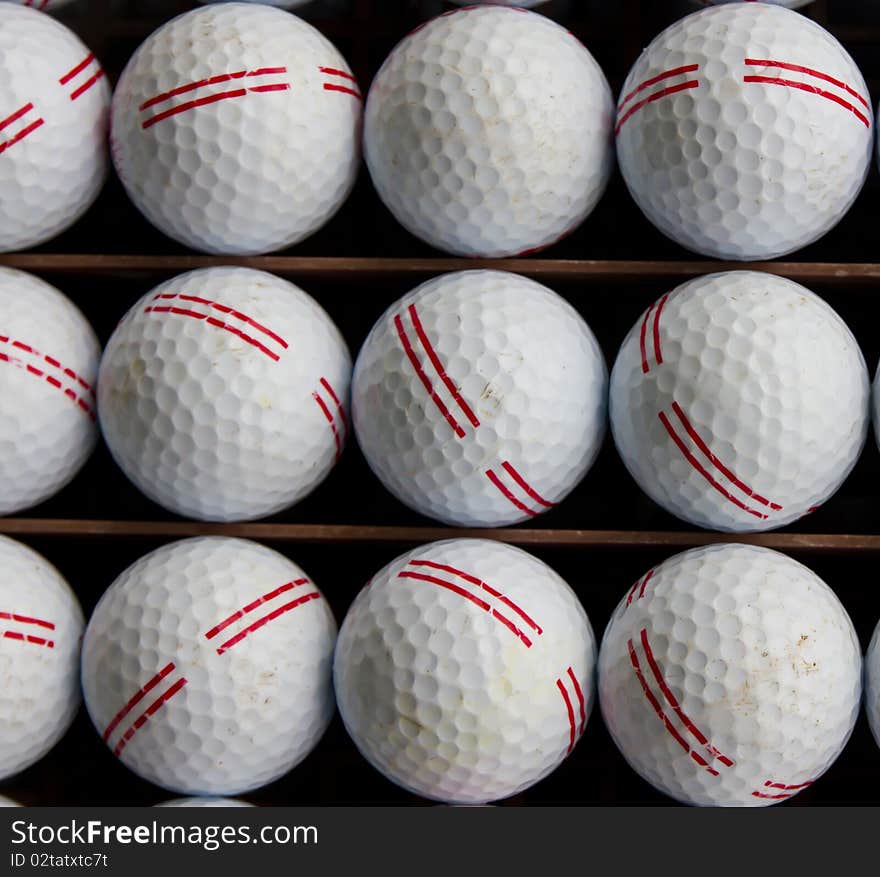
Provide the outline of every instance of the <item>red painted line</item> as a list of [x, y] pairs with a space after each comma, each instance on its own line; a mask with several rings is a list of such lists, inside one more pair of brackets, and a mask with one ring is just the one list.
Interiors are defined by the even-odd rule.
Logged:
[[278, 608], [259, 619], [226, 642], [217, 647], [217, 654], [221, 655], [240, 642], [252, 633], [284, 614], [315, 599], [319, 599], [321, 595], [316, 590]]
[[33, 103], [28, 103], [4, 119], [0, 121], [0, 130], [2, 130], [14, 122], [33, 109]]
[[177, 96], [194, 91], [207, 86], [238, 80], [247, 77], [287, 73], [287, 67], [276, 67], [274, 68], [261, 68], [251, 71], [238, 71], [217, 75], [182, 85], [168, 91], [159, 94], [141, 104], [138, 109], [142, 111]]
[[0, 155], [11, 147], [25, 138], [44, 124], [44, 120], [40, 118], [19, 132], [8, 140], [0, 144]]
[[654, 93], [632, 105], [628, 111], [619, 119], [615, 127], [615, 135], [619, 134], [619, 132], [624, 124], [628, 121], [631, 116], [645, 106], [655, 101], [674, 94], [687, 90], [700, 87], [698, 80], [691, 80], [678, 85], [668, 87]]
[[312, 396], [319, 406], [325, 417], [331, 429], [334, 439], [336, 447], [336, 452], [335, 459], [338, 461], [341, 456], [342, 450], [342, 446], [340, 437], [332, 415], [324, 401], [317, 392], [313, 392]]
[[13, 366], [21, 369], [39, 378], [43, 379], [51, 386], [60, 390], [77, 405], [94, 421], [96, 417], [94, 410], [72, 390], [68, 388], [63, 389], [60, 381], [31, 364], [27, 364], [20, 360], [0, 351], [0, 362], [6, 362]]
[[808, 84], [773, 77], [761, 76], [744, 76], [744, 82], [751, 83], [778, 85], [804, 91], [827, 99], [852, 112], [867, 128], [871, 128], [869, 119], [852, 104], [839, 96], [827, 91]]
[[570, 738], [567, 753], [570, 754], [574, 747], [576, 738], [576, 729], [574, 712], [570, 698], [561, 679], [556, 679], [556, 685], [564, 700], [568, 716], [570, 728]]
[[633, 89], [622, 99], [618, 105], [618, 110], [622, 109], [635, 95], [648, 88], [666, 79], [688, 73], [696, 72], [699, 68], [699, 64], [691, 64], [666, 71], [659, 74], [644, 81]]
[[465, 598], [484, 611], [488, 612], [518, 637], [527, 647], [531, 647], [532, 643], [528, 637], [508, 619], [492, 607], [485, 601], [477, 597], [465, 589], [453, 583], [425, 574], [403, 570], [398, 573], [398, 578], [411, 579], [433, 584], [453, 592]]
[[175, 299], [204, 305], [243, 322], [256, 329], [281, 345], [284, 349], [288, 349], [288, 343], [281, 337], [262, 324], [239, 311], [229, 306], [197, 296], [179, 293], [160, 293], [155, 296], [154, 301], [160, 299], [170, 300]]
[[540, 513], [528, 507], [516, 498], [512, 493], [500, 480], [493, 470], [490, 469], [485, 472], [489, 479], [504, 496], [517, 508], [530, 516], [536, 516]]
[[714, 758], [716, 758], [727, 767], [733, 766], [733, 761], [726, 756], [710, 743], [706, 737], [683, 710], [666, 682], [654, 657], [647, 635], [647, 631], [643, 628], [640, 633], [640, 637], [650, 669], [662, 692], [668, 704], [683, 723], [687, 729], [698, 741], [702, 745], [708, 749]]
[[527, 494], [531, 498], [540, 504], [547, 508], [552, 508], [557, 504], [546, 500], [531, 487], [512, 465], [508, 462], [504, 461], [501, 466]]
[[79, 97], [93, 87], [95, 83], [99, 81], [104, 75], [104, 71], [100, 69], [82, 85], [70, 94], [71, 101], [75, 101]]
[[284, 83], [280, 84], [257, 86], [248, 88], [248, 92], [262, 93], [278, 91], [285, 91], [290, 90], [290, 84]]
[[103, 734], [103, 739], [105, 743], [122, 720], [144, 697], [175, 669], [174, 663], [170, 662], [143, 686], [123, 707], [114, 717], [108, 725]]
[[643, 579], [642, 582], [638, 597], [639, 600], [644, 596], [647, 583], [651, 579], [653, 575], [654, 569], [651, 569], [646, 575]]
[[53, 367], [63, 372], [64, 375], [78, 383], [82, 388], [86, 390], [94, 397], [94, 388], [73, 370], [64, 366], [58, 359], [42, 353], [38, 350], [27, 344], [17, 339], [11, 339], [6, 336], [0, 336], [0, 343], [9, 343], [14, 347], [32, 355], [42, 358], [47, 363]]
[[428, 394], [457, 436], [462, 439], [465, 434], [464, 429], [460, 426], [437, 393], [435, 392], [427, 375], [423, 369], [414, 351], [407, 335], [400, 316], [396, 315], [394, 319], [394, 324], [404, 350], [421, 382], [425, 388]]
[[[628, 593], [626, 606], [630, 606], [634, 598], [640, 599], [644, 596], [646, 586], [653, 574], [654, 570], [652, 569], [642, 578], [636, 581]], [[636, 591], [639, 590], [638, 597], [636, 598]]]
[[144, 313], [168, 313], [181, 316], [191, 317], [195, 319], [202, 320], [215, 327], [229, 332], [255, 347], [274, 361], [278, 361], [280, 357], [256, 339], [235, 327], [221, 321], [206, 314], [186, 309], [169, 306], [150, 306], [144, 309]]
[[571, 680], [579, 704], [580, 724], [580, 734], [583, 734], [585, 727], [586, 720], [585, 703], [582, 690], [574, 673], [570, 666], [567, 671], [568, 675]]
[[359, 100], [363, 100], [362, 95], [358, 92], [352, 89], [335, 84], [325, 83], [323, 85], [323, 89], [329, 91], [333, 91], [345, 93], [351, 95]]
[[201, 106], [209, 105], [226, 99], [230, 99], [242, 97], [247, 94], [247, 89], [242, 88], [232, 91], [218, 93], [194, 100], [183, 103], [146, 119], [142, 124], [142, 129], [145, 130], [161, 121], [173, 116]]
[[688, 434], [700, 450], [713, 465], [745, 494], [759, 503], [777, 511], [782, 510], [782, 506], [767, 499], [750, 488], [743, 482], [711, 452], [707, 444], [696, 431], [677, 402], [672, 402], [673, 410]]
[[778, 800], [785, 799], [792, 797], [794, 793], [778, 794], [767, 794], [757, 791], [753, 791], [751, 795], [758, 798]]
[[89, 54], [84, 60], [59, 79], [59, 83], [63, 85], [67, 84], [71, 80], [88, 67], [95, 59], [94, 54]]
[[344, 408], [341, 402], [334, 391], [330, 383], [323, 377], [320, 378], [320, 383], [329, 394], [336, 406], [341, 421], [346, 431], [347, 431], [348, 427], [347, 419]]
[[342, 77], [356, 83], [356, 78], [352, 74], [335, 68], [327, 67], [319, 67], [319, 71], [328, 74]]
[[642, 372], [646, 375], [649, 371], [649, 365], [647, 357], [646, 341], [647, 329], [651, 314], [656, 304], [652, 303], [646, 312], [643, 319], [640, 332], [640, 349], [642, 365]]
[[223, 630], [260, 606], [272, 600], [281, 594], [293, 589], [295, 587], [308, 583], [308, 579], [303, 578], [294, 581], [288, 582], [262, 596], [248, 604], [225, 619], [204, 634], [205, 638], [209, 640], [213, 638]]
[[410, 560], [408, 565], [426, 567], [446, 572], [459, 577], [484, 590], [492, 596], [498, 599], [510, 608], [533, 630], [539, 635], [543, 633], [542, 629], [524, 610], [503, 594], [484, 581], [470, 574], [451, 566], [427, 560]]
[[421, 322], [415, 305], [411, 304], [408, 308], [409, 315], [417, 335], [437, 374], [470, 423], [475, 428], [479, 427], [480, 422], [447, 373]]
[[653, 332], [653, 342], [655, 358], [658, 365], [663, 364], [659, 326], [660, 317], [664, 306], [670, 294], [666, 294], [660, 300], [654, 317]]
[[118, 757], [127, 744], [135, 734], [162, 706], [173, 698], [187, 683], [187, 678], [181, 678], [149, 706], [145, 712], [141, 714], [138, 718], [121, 737], [114, 750], [114, 755]]
[[34, 618], [13, 613], [4, 612], [0, 612], [0, 619], [14, 621], [25, 624], [30, 624], [50, 630], [55, 630], [54, 623], [40, 619]]
[[750, 66], [771, 67], [783, 69], [794, 72], [799, 72], [822, 80], [842, 89], [855, 98], [866, 108], [870, 110], [870, 104], [860, 93], [843, 81], [817, 70], [800, 65], [775, 60], [755, 59], [746, 58], [744, 63]]
[[764, 787], [785, 790], [799, 790], [807, 787], [813, 784], [814, 781], [807, 781], [803, 783], [790, 785], [774, 782], [768, 780], [764, 782]]
[[14, 640], [47, 647], [48, 648], [54, 648], [54, 642], [43, 638], [30, 635], [25, 635], [17, 632], [5, 631], [2, 637]]
[[646, 697], [657, 715], [661, 720], [669, 733], [698, 765], [705, 768], [711, 775], [718, 776], [719, 772], [713, 768], [697, 753], [693, 751], [685, 740], [671, 722], [657, 699], [647, 684], [641, 669], [633, 643], [631, 639], [627, 642], [631, 662], [639, 682]]
[[682, 440], [675, 432], [664, 412], [659, 412], [658, 416], [667, 432], [691, 466], [719, 493], [736, 506], [750, 514], [761, 519], [766, 520], [769, 516], [746, 505], [728, 491], [718, 482], [711, 475], [693, 455]]

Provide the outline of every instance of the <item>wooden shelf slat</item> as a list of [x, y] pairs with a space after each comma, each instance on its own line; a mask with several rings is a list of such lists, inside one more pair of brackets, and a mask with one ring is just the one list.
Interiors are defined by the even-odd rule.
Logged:
[[817, 281], [838, 284], [872, 284], [880, 282], [880, 263], [782, 262], [660, 261], [616, 260], [559, 260], [522, 258], [502, 259], [321, 257], [281, 256], [277, 255], [242, 257], [186, 254], [176, 255], [112, 254], [66, 254], [26, 252], [0, 254], [0, 266], [47, 273], [173, 273], [220, 265], [242, 265], [280, 274], [333, 279], [383, 278], [431, 275], [464, 269], [487, 268], [510, 271], [545, 280], [635, 280], [647, 278], [681, 280], [717, 271], [754, 270], [779, 274], [801, 282]]
[[880, 535], [861, 534], [814, 534], [783, 532], [748, 534], [731, 534], [703, 531], [679, 531], [597, 530], [521, 528], [469, 529], [435, 526], [378, 526], [274, 523], [217, 523], [194, 521], [126, 521], [114, 520], [15, 518], [0, 518], [0, 533], [9, 536], [34, 536], [92, 538], [184, 538], [193, 536], [216, 535], [263, 540], [309, 543], [419, 543], [452, 538], [486, 538], [521, 546], [611, 549], [661, 548], [680, 549], [721, 542], [737, 542], [758, 545], [783, 551], [857, 553], [880, 552]]

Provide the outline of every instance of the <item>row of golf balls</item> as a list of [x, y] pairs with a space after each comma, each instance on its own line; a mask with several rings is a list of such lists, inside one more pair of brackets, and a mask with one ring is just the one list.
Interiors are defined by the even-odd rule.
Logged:
[[[39, 9], [46, 12], [53, 12], [59, 9], [66, 8], [81, 1], [79, 0], [3, 0], [3, 2], [10, 2]], [[483, 3], [492, 3], [504, 6], [515, 6], [529, 8], [549, 1], [547, 0], [450, 0], [459, 5], [479, 5]], [[242, 2], [255, 2], [287, 9], [291, 9], [306, 5], [312, 0], [242, 0]], [[810, 0], [764, 0], [767, 2], [790, 8], [795, 8], [809, 4]], [[736, 0], [691, 0], [696, 5], [719, 5], [725, 3], [736, 2]], [[202, 3], [222, 2], [220, 0], [197, 0]]]
[[493, 5], [459, 10], [427, 22], [399, 43], [376, 74], [362, 115], [362, 93], [344, 58], [315, 28], [288, 12], [259, 4], [223, 3], [192, 10], [163, 25], [138, 48], [112, 95], [98, 62], [75, 35], [45, 13], [0, 3], [0, 90], [7, 101], [0, 120], [0, 250], [22, 249], [46, 241], [73, 223], [93, 202], [106, 176], [108, 117], [110, 150], [119, 177], [135, 205], [156, 227], [185, 246], [206, 252], [248, 254], [272, 251], [297, 243], [324, 225], [348, 197], [359, 169], [362, 125], [365, 158], [377, 193], [404, 227], [436, 248], [459, 255], [494, 257], [526, 254], [550, 245], [582, 224], [605, 190], [616, 155], [634, 200], [661, 231], [691, 250], [726, 259], [760, 259], [787, 254], [814, 241], [836, 224], [852, 204], [868, 174], [874, 140], [872, 104], [863, 77], [843, 47], [820, 26], [799, 14], [772, 4], [744, 3], [704, 9], [679, 21], [657, 37], [634, 64], [616, 107], [605, 76], [587, 49], [565, 28], [538, 14]]
[[530, 520], [560, 504], [587, 474], [603, 442], [609, 413], [616, 449], [639, 486], [664, 509], [699, 527], [728, 531], [761, 531], [791, 523], [830, 498], [858, 460], [868, 433], [872, 400], [868, 371], [857, 341], [837, 313], [804, 286], [772, 274], [739, 270], [697, 277], [664, 295], [641, 314], [620, 347], [609, 382], [604, 356], [588, 324], [563, 297], [533, 280], [508, 272], [476, 270], [444, 274], [424, 282], [389, 307], [366, 336], [354, 366], [342, 336], [326, 312], [304, 290], [272, 274], [242, 267], [213, 267], [173, 277], [142, 296], [121, 319], [103, 352], [85, 316], [56, 288], [28, 273], [0, 267], [0, 513], [13, 514], [49, 498], [71, 480], [93, 450], [100, 430], [116, 463], [145, 495], [171, 512], [200, 520], [252, 520], [287, 509], [314, 490], [338, 462], [351, 431], [380, 482], [407, 507], [450, 525], [494, 527]]
[[[83, 636], [83, 615], [72, 591], [55, 568], [30, 548], [0, 536], [0, 661], [6, 669], [0, 697], [0, 780], [41, 759], [65, 732], [80, 704], [80, 681], [91, 722], [116, 757], [140, 777], [180, 795], [232, 795], [256, 789], [288, 773], [316, 746], [338, 706], [346, 729], [365, 758], [387, 778], [419, 796], [450, 803], [483, 803], [515, 795], [549, 774], [572, 752], [588, 724], [597, 687], [604, 721], [625, 759], [649, 784], [680, 801], [702, 805], [768, 805], [788, 798], [815, 782], [842, 751], [855, 724], [862, 698], [862, 654], [851, 620], [832, 590], [808, 568], [780, 553], [750, 545], [712, 545], [676, 555], [647, 572], [621, 595], [598, 650], [589, 619], [571, 587], [545, 563], [518, 548], [487, 540], [460, 539], [428, 543], [398, 557], [373, 576], [350, 605], [340, 632], [319, 587], [290, 559], [253, 541], [205, 536], [171, 543], [141, 558], [122, 573], [99, 600]], [[875, 633], [865, 663], [866, 711], [880, 744], [880, 634]]]

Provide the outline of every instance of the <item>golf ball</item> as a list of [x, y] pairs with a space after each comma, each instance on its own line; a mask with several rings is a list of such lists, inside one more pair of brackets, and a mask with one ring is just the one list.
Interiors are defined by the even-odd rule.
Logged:
[[331, 662], [336, 633], [335, 620], [320, 591], [298, 566], [277, 552], [251, 541], [221, 537], [199, 537], [172, 543], [146, 555], [122, 573], [101, 598], [88, 625], [83, 644], [82, 675], [85, 702], [96, 729], [116, 756], [142, 778], [183, 795], [230, 795], [263, 786], [288, 772], [314, 748], [332, 718]]
[[48, 15], [10, 3], [0, 3], [0, 172], [0, 252], [28, 248], [49, 240], [71, 226], [92, 205], [105, 179], [108, 165], [106, 142], [110, 90], [98, 61], [75, 33]]
[[873, 142], [873, 113], [865, 81], [852, 59], [834, 37], [805, 16], [767, 3], [738, 3], [699, 11], [670, 26], [650, 44], [633, 66], [621, 91], [616, 122], [618, 160], [627, 186], [642, 211], [665, 234], [690, 250], [721, 259], [767, 259], [787, 254], [812, 243], [837, 224], [858, 195], [869, 169]]
[[37, 277], [14, 269], [0, 267], [0, 514], [10, 514], [34, 506], [58, 492], [75, 476], [92, 452], [98, 437], [95, 388], [100, 350], [95, 333], [82, 313], [59, 291]]
[[79, 660], [84, 621], [80, 606], [68, 583], [47, 560], [23, 544], [0, 535], [0, 678], [4, 679], [0, 691], [0, 780], [18, 773], [41, 759], [63, 736], [73, 720], [80, 705]]
[[312, 298], [291, 283], [267, 273], [246, 268], [222, 267], [193, 271], [167, 281], [142, 297], [123, 319], [109, 340], [100, 368], [98, 398], [100, 424], [111, 453], [124, 472], [144, 494], [175, 513], [203, 520], [245, 520], [269, 515], [301, 500], [325, 478], [341, 454], [346, 436], [351, 360], [344, 340], [330, 318]]
[[[806, 5], [813, 0], [760, 0], [763, 2], [789, 8], [797, 8]], [[695, 4], [704, 6], [719, 5], [735, 2], [741, 2], [741, 0], [692, 0]]]
[[184, 807], [189, 808], [195, 807], [202, 808], [214, 808], [233, 807], [238, 808], [256, 806], [247, 802], [237, 799], [218, 797], [189, 797], [173, 799], [155, 805], [155, 807], [166, 808]]
[[79, 0], [3, 0], [3, 2], [10, 2], [14, 3], [44, 12], [53, 12], [59, 9], [77, 2]]
[[356, 362], [352, 388], [352, 416], [357, 439], [373, 471], [390, 491], [412, 509], [445, 522], [467, 526], [501, 526], [534, 517], [560, 502], [587, 473], [602, 443], [606, 421], [607, 369], [596, 339], [580, 315], [560, 296], [534, 281], [508, 272], [476, 270], [445, 274], [422, 284], [387, 310], [368, 335]]
[[0, 807], [19, 807], [23, 805], [7, 797], [0, 795]]
[[546, 247], [581, 224], [603, 193], [613, 165], [613, 100], [606, 78], [588, 50], [568, 30], [540, 15], [498, 6], [483, 6], [447, 13], [421, 26], [395, 47], [372, 82], [365, 112], [365, 158], [379, 196], [404, 227], [433, 246], [458, 255], [493, 257], [521, 254]]
[[877, 745], [880, 746], [880, 623], [877, 624], [865, 656], [865, 707], [870, 727]]
[[311, 25], [284, 11], [255, 3], [220, 3], [186, 12], [159, 28], [137, 49], [120, 78], [113, 97], [111, 147], [116, 170], [133, 202], [155, 226], [187, 247], [208, 252], [250, 254], [276, 250], [300, 241], [324, 225], [343, 203], [354, 183], [360, 160], [361, 96], [348, 64], [332, 44]]
[[572, 589], [545, 563], [517, 548], [491, 541], [463, 539], [438, 542], [418, 548], [395, 559], [376, 575], [352, 603], [341, 629], [334, 661], [334, 681], [339, 709], [347, 730], [366, 759], [393, 782], [421, 796], [450, 803], [483, 803], [516, 794], [551, 773], [575, 747], [590, 714], [594, 691], [595, 642], [589, 620]]
[[789, 798], [808, 787], [827, 770], [845, 746], [858, 715], [861, 690], [861, 654], [853, 624], [832, 590], [810, 570], [782, 554], [755, 546], [732, 544], [702, 547], [672, 557], [637, 580], [618, 605], [606, 629], [599, 653], [599, 695], [602, 714], [612, 738], [632, 768], [657, 789], [680, 801], [695, 805], [764, 806]]
[[853, 468], [867, 438], [871, 384], [858, 343], [840, 317], [818, 296], [790, 280], [760, 272], [735, 271], [704, 276], [683, 284], [649, 307], [630, 330], [617, 356], [610, 380], [610, 419], [617, 450], [636, 482], [654, 501], [679, 518], [707, 529], [740, 532], [774, 529], [796, 520], [830, 498]]

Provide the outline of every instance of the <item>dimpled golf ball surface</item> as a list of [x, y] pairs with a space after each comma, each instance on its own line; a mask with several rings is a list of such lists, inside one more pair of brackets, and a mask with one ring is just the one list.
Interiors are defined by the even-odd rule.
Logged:
[[611, 133], [614, 111], [611, 93], [602, 71], [584, 46], [561, 26], [537, 14], [494, 5], [456, 11], [434, 19], [407, 36], [390, 54], [372, 83], [365, 113], [365, 158], [378, 194], [402, 225], [434, 247], [459, 255], [493, 257], [507, 256], [547, 246], [580, 225], [602, 195], [613, 164]]
[[347, 730], [366, 759], [393, 782], [421, 796], [450, 803], [481, 803], [510, 796], [532, 785], [555, 769], [575, 746], [589, 716], [594, 692], [595, 643], [589, 620], [572, 589], [545, 563], [517, 548], [484, 540], [449, 540], [423, 546], [398, 557], [376, 575], [354, 600], [341, 629], [334, 661], [334, 679], [338, 705]]
[[677, 517], [703, 528], [735, 532], [767, 530], [788, 524], [825, 502], [848, 476], [864, 445], [869, 421], [870, 382], [858, 343], [838, 315], [821, 299], [799, 284], [771, 274], [739, 271], [708, 275], [685, 283], [646, 309], [625, 339], [613, 367], [610, 384], [610, 418], [614, 439], [621, 457], [639, 486], [655, 501]]
[[0, 266], [0, 514], [10, 514], [33, 506], [58, 492], [74, 477], [92, 452], [97, 439], [95, 384], [101, 350], [94, 332], [83, 314], [59, 291], [34, 275]]
[[190, 11], [165, 24], [143, 43], [126, 66], [113, 95], [111, 146], [116, 169], [133, 202], [158, 229], [188, 247], [206, 252], [251, 254], [275, 250], [296, 243], [320, 228], [341, 206], [354, 182], [360, 162], [359, 143], [362, 100], [345, 58], [315, 28], [285, 11], [254, 3], [221, 3]]
[[220, 267], [189, 272], [162, 284], [139, 300], [119, 325], [107, 345], [99, 373], [99, 414], [103, 435], [117, 463], [143, 493], [173, 512], [203, 520], [242, 520], [265, 516], [290, 506], [311, 492], [325, 478], [342, 452], [348, 426], [347, 412], [351, 362], [345, 342], [330, 318], [312, 298], [293, 284], [267, 273], [244, 268]]
[[0, 537], [0, 678], [4, 679], [0, 691], [0, 780], [18, 773], [41, 759], [67, 731], [80, 705], [79, 659], [84, 620], [78, 601], [66, 581], [48, 561], [26, 546], [5, 537]]
[[29, 7], [44, 12], [54, 12], [58, 9], [77, 3], [80, 0], [3, 0], [3, 2], [11, 2], [21, 6]]
[[[788, 8], [796, 8], [807, 5], [813, 0], [760, 0], [763, 2]], [[740, 2], [740, 0], [691, 0], [697, 5], [705, 6], [718, 5], [735, 2]]]
[[445, 522], [467, 526], [500, 526], [535, 517], [562, 500], [586, 474], [601, 445], [606, 423], [607, 369], [596, 339], [580, 315], [559, 295], [529, 279], [502, 271], [467, 271], [443, 275], [423, 284], [392, 306], [377, 322], [359, 353], [353, 380], [353, 421], [358, 441], [372, 469], [395, 496], [415, 510]]
[[273, 550], [250, 541], [219, 537], [200, 537], [173, 543], [146, 555], [121, 574], [98, 602], [84, 638], [82, 672], [84, 698], [95, 728], [124, 764], [143, 778], [182, 795], [230, 795], [262, 786], [287, 773], [314, 748], [332, 717], [331, 663], [336, 631], [334, 618], [320, 591], [297, 565]]
[[804, 15], [764, 3], [740, 3], [702, 10], [684, 18], [659, 35], [636, 61], [621, 91], [617, 120], [617, 156], [626, 184], [641, 210], [664, 234], [697, 253], [724, 259], [765, 259], [790, 253], [818, 239], [838, 222], [858, 195], [869, 169], [873, 137], [873, 115], [866, 83], [852, 59], [832, 36]]
[[156, 807], [165, 808], [185, 807], [186, 808], [214, 808], [233, 807], [238, 808], [256, 806], [247, 802], [237, 799], [218, 797], [188, 797], [169, 800], [155, 805]]
[[632, 768], [657, 789], [678, 800], [694, 805], [763, 806], [786, 800], [806, 788], [829, 768], [846, 744], [858, 714], [861, 691], [861, 651], [852, 623], [836, 596], [812, 571], [784, 555], [754, 545], [711, 545], [676, 555], [645, 574], [630, 588], [617, 607], [605, 631], [599, 654], [599, 696], [603, 718], [612, 738]]
[[10, 3], [0, 3], [0, 252], [28, 248], [51, 239], [72, 225], [92, 204], [104, 182], [108, 165], [106, 141], [110, 88], [98, 62], [76, 34], [48, 15]]

